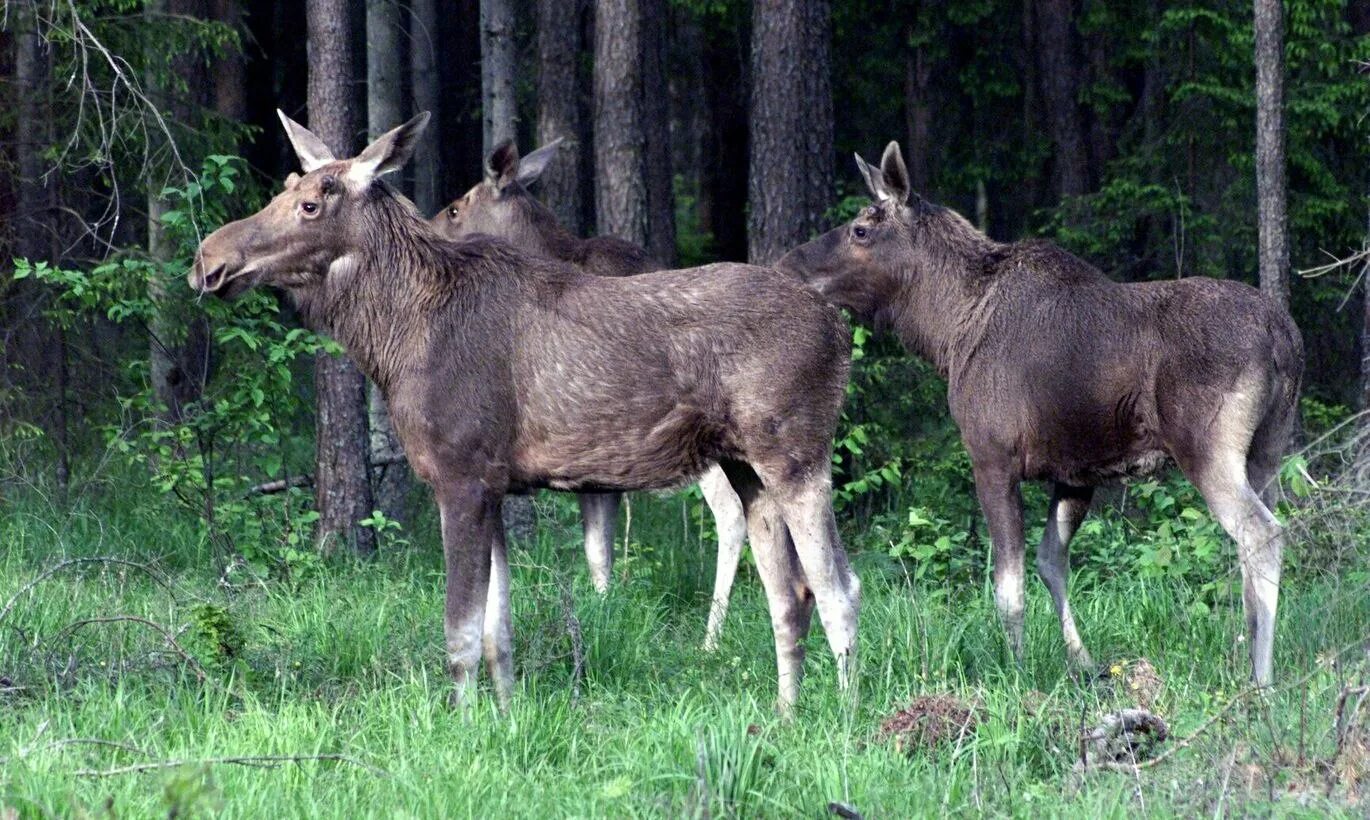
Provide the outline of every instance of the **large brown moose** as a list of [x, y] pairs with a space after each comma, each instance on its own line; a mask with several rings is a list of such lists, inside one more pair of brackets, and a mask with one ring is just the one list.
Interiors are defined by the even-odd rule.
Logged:
[[[486, 161], [484, 179], [430, 220], [439, 233], [454, 240], [482, 233], [507, 239], [521, 249], [578, 266], [585, 273], [602, 276], [629, 276], [662, 269], [642, 247], [610, 235], [580, 239], [563, 227], [549, 208], [527, 190], [556, 156], [561, 138], [521, 158], [513, 141], [505, 141], [496, 147]], [[704, 645], [707, 650], [716, 649], [746, 534], [745, 516], [740, 501], [720, 467], [713, 466], [700, 477], [699, 486], [716, 522], [718, 549], [714, 588]], [[607, 590], [612, 572], [614, 532], [620, 497], [618, 493], [584, 493], [579, 496], [584, 528], [584, 543], [594, 585], [601, 593]]]
[[850, 341], [843, 320], [816, 293], [774, 270], [735, 264], [622, 278], [590, 277], [571, 266], [527, 254], [498, 238], [446, 241], [381, 177], [404, 166], [428, 117], [426, 113], [380, 137], [353, 159], [337, 160], [318, 137], [281, 115], [304, 169], [259, 213], [221, 228], [203, 241], [188, 279], [193, 288], [228, 298], [256, 285], [282, 290], [308, 325], [334, 337], [386, 395], [392, 420], [415, 473], [432, 486], [439, 509], [446, 567], [445, 633], [457, 701], [470, 703], [483, 648], [500, 702], [507, 703], [513, 686], [508, 568], [499, 509], [505, 492], [541, 487], [575, 491], [667, 488], [695, 479], [713, 463], [721, 464], [746, 507], [749, 536], [769, 603], [777, 652], [780, 706], [786, 709], [797, 697], [806, 636], [815, 604], [837, 662], [839, 686], [847, 687], [854, 658], [860, 587], [837, 536], [831, 505], [830, 450], [845, 391]]
[[1086, 669], [1093, 664], [1077, 632], [1067, 599], [1068, 543], [1087, 512], [1094, 487], [1105, 480], [1150, 473], [1172, 458], [1199, 490], [1219, 522], [1237, 542], [1254, 681], [1269, 684], [1284, 536], [1274, 515], [1275, 476], [1291, 431], [1303, 365], [1302, 342], [1289, 315], [1249, 285], [1201, 277], [1123, 285], [1046, 241], [998, 244], [953, 212], [913, 195], [898, 143], [890, 143], [878, 168], [856, 159], [875, 201], [851, 222], [792, 251], [778, 263], [863, 320], [892, 329], [908, 349], [928, 359], [948, 381], [949, 406], [972, 461], [976, 490], [992, 536], [995, 599], [1013, 653], [1022, 658], [1024, 608], [1024, 547], [1020, 481], [1041, 479], [1052, 484], [1049, 516], [1037, 554], [1037, 571], [1052, 594], [1071, 659]]

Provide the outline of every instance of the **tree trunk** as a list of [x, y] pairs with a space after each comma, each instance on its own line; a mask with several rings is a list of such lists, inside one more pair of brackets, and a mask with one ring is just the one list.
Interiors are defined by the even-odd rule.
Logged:
[[674, 178], [671, 160], [669, 91], [666, 78], [668, 45], [667, 22], [669, 11], [666, 0], [640, 0], [642, 46], [642, 124], [645, 147], [643, 159], [647, 193], [648, 231], [645, 246], [652, 258], [664, 266], [675, 267], [676, 245], [673, 182]]
[[[236, 123], [247, 121], [246, 67], [244, 55], [236, 49], [216, 61], [214, 71], [214, 108], [219, 115]], [[215, 0], [214, 7], [215, 19], [232, 27], [245, 40], [242, 3], [238, 0]]]
[[486, 156], [502, 141], [517, 138], [515, 12], [513, 0], [480, 0], [481, 57], [484, 136], [483, 149]]
[[[924, 195], [930, 194], [930, 139], [931, 111], [928, 98], [932, 67], [923, 45], [909, 47], [905, 57], [905, 106], [908, 164], [913, 190]], [[911, 38], [914, 33], [910, 31], [905, 35]], [[870, 146], [873, 151], [878, 146]]]
[[594, 123], [596, 204], [599, 231], [646, 247], [649, 234], [648, 195], [644, 176], [645, 142], [643, 129], [642, 62], [642, 20], [637, 0], [597, 0], [595, 8]]
[[754, 6], [752, 35], [749, 200], [749, 260], [757, 264], [769, 264], [823, 228], [823, 215], [832, 197], [833, 121], [830, 76], [828, 3], [824, 0], [758, 0]]
[[572, 233], [579, 236], [584, 232], [581, 163], [582, 152], [580, 103], [582, 96], [578, 60], [581, 49], [581, 29], [576, 0], [537, 0], [538, 102], [537, 142], [540, 147], [560, 138], [564, 138], [559, 157], [541, 176], [541, 198]]
[[748, 250], [747, 212], [748, 180], [748, 117], [745, 73], [747, 62], [742, 43], [712, 31], [707, 38], [706, 49], [705, 102], [710, 125], [708, 161], [704, 162], [701, 176], [702, 202], [701, 225], [714, 237], [714, 249], [720, 259], [732, 261], [745, 261]]
[[1061, 197], [1085, 194], [1089, 188], [1088, 150], [1082, 115], [1077, 99], [1079, 91], [1079, 64], [1074, 27], [1072, 23], [1073, 0], [1037, 0], [1035, 7], [1040, 82], [1048, 121], [1048, 127], [1055, 149], [1055, 161], [1058, 192]]
[[1259, 273], [1261, 290], [1287, 310], [1290, 294], [1286, 199], [1285, 134], [1283, 116], [1283, 3], [1279, 0], [1254, 0], [1257, 123], [1256, 127], [1256, 175], [1258, 199], [1259, 241]]
[[[366, 11], [368, 139], [373, 139], [407, 119], [403, 85], [405, 28], [402, 10], [396, 0], [367, 0]], [[387, 518], [407, 525], [406, 503], [412, 484], [408, 468], [403, 459], [403, 449], [391, 423], [383, 393], [376, 385], [368, 383], [369, 456], [372, 467], [374, 504]]]
[[[437, 9], [437, 0], [412, 0], [409, 21], [409, 39], [413, 112], [428, 111], [432, 113], [434, 126], [442, 122], [440, 108], [440, 78], [436, 56], [439, 40]], [[433, 216], [441, 205], [446, 194], [443, 188], [442, 171], [438, 141], [439, 128], [430, 126], [423, 132], [411, 163], [414, 180], [414, 201], [425, 216]]]
[[[316, 502], [320, 516], [316, 538], [322, 551], [331, 552], [341, 541], [362, 556], [376, 551], [375, 532], [359, 523], [372, 512], [372, 495], [369, 481], [366, 390], [364, 377], [348, 359], [320, 352], [316, 358], [317, 430]], [[308, 0], [306, 9], [309, 62], [307, 97], [309, 128], [339, 155], [350, 155], [361, 125], [353, 96], [354, 74], [351, 52], [353, 33], [347, 0]]]
[[[494, 146], [506, 140], [517, 140], [515, 12], [513, 0], [480, 0], [480, 25], [483, 137], [483, 154], [488, 157]], [[502, 513], [506, 533], [515, 540], [526, 541], [533, 539], [536, 519], [530, 496], [505, 496]]]

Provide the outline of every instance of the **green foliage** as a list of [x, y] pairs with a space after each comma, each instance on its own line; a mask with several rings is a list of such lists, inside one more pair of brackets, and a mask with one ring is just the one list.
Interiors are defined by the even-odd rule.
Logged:
[[[160, 194], [171, 206], [163, 216], [168, 241], [177, 249], [172, 259], [161, 263], [133, 250], [86, 270], [55, 269], [17, 259], [15, 279], [35, 278], [55, 294], [47, 318], [65, 327], [100, 320], [145, 327], [153, 323], [156, 312], [177, 303], [208, 317], [216, 374], [201, 397], [174, 417], [159, 402], [148, 380], [146, 359], [135, 356], [124, 361], [130, 389], [120, 392], [118, 421], [100, 426], [109, 451], [150, 474], [154, 487], [204, 519], [211, 539], [264, 569], [274, 567], [297, 578], [310, 572], [310, 527], [317, 518], [306, 495], [294, 489], [275, 498], [248, 495], [248, 488], [262, 481], [301, 473], [302, 440], [289, 434], [307, 418], [307, 406], [299, 392], [293, 365], [325, 347], [323, 339], [284, 320], [275, 297], [263, 292], [250, 293], [232, 303], [192, 298], [184, 279], [200, 237], [261, 196], [255, 185], [244, 186], [241, 159], [212, 154], [205, 159], [199, 177], [183, 186], [166, 188]], [[154, 286], [167, 295], [168, 304], [155, 305], [150, 294]]]

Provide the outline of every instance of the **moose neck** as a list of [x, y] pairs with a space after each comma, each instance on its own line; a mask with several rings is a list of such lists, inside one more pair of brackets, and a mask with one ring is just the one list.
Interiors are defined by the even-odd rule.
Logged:
[[359, 233], [362, 238], [351, 251], [333, 262], [321, 288], [293, 295], [306, 324], [333, 337], [371, 380], [387, 392], [392, 384], [421, 361], [428, 314], [445, 299], [449, 289], [441, 283], [444, 268], [439, 246], [441, 241], [412, 206], [385, 184], [376, 184], [364, 195], [370, 198], [364, 208], [365, 225]]
[[568, 262], [574, 262], [583, 242], [564, 227], [548, 207], [531, 196], [526, 194], [528, 201], [527, 221], [540, 246], [536, 251], [539, 255]]
[[921, 218], [925, 220], [917, 248], [901, 273], [902, 290], [888, 306], [888, 320], [905, 346], [928, 360], [945, 377], [957, 366], [957, 353], [972, 350], [975, 344], [968, 342], [983, 323], [987, 293], [992, 283], [991, 268], [1004, 247], [988, 238], [952, 210], [927, 205], [929, 209]]

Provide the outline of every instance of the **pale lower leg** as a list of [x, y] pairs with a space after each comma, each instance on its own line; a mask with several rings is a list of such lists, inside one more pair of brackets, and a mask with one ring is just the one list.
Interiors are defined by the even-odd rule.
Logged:
[[1017, 480], [1004, 472], [976, 470], [975, 477], [977, 495], [986, 518], [991, 538], [995, 603], [1005, 632], [1009, 648], [1016, 662], [1021, 663], [1024, 649], [1024, 619], [1025, 615], [1024, 568], [1025, 553], [1023, 541], [1022, 506]]
[[763, 492], [750, 502], [747, 511], [748, 534], [752, 544], [752, 554], [766, 594], [773, 629], [778, 675], [778, 709], [787, 714], [797, 700], [803, 672], [804, 644], [812, 617], [812, 599], [805, 594], [803, 577], [788, 531], [783, 522], [778, 506]]
[[860, 593], [860, 583], [851, 571], [845, 552], [836, 536], [836, 527], [832, 512], [830, 486], [825, 479], [796, 489], [782, 502], [785, 522], [788, 526], [803, 573], [812, 592], [831, 649], [837, 661], [839, 689], [848, 690], [855, 673]]
[[1246, 479], [1242, 462], [1234, 457], [1217, 461], [1199, 483], [1199, 487], [1212, 512], [1237, 545], [1243, 585], [1243, 604], [1250, 647], [1253, 681], [1259, 686], [1269, 686], [1273, 676], [1273, 649], [1283, 550], [1283, 529]]
[[703, 496], [715, 519], [718, 539], [718, 548], [713, 595], [711, 602], [704, 646], [705, 651], [715, 651], [728, 608], [730, 596], [746, 534], [747, 524], [741, 501], [721, 469], [715, 466], [701, 477], [699, 484]]
[[1036, 562], [1038, 573], [1050, 591], [1060, 621], [1069, 658], [1079, 668], [1090, 671], [1093, 667], [1093, 662], [1079, 635], [1067, 597], [1069, 570], [1069, 544], [1080, 523], [1087, 514], [1093, 489], [1068, 487], [1057, 485], [1054, 489], [1043, 537], [1038, 549]]
[[592, 582], [597, 592], [606, 593], [610, 584], [614, 559], [613, 548], [615, 528], [621, 496], [617, 493], [583, 493], [578, 496], [583, 520], [585, 550]]
[[506, 548], [503, 538], [499, 538], [492, 548], [491, 573], [486, 605], [483, 639], [484, 658], [492, 676], [498, 704], [502, 709], [507, 710], [510, 704], [514, 681], [512, 662], [512, 633], [509, 596], [510, 582]]

